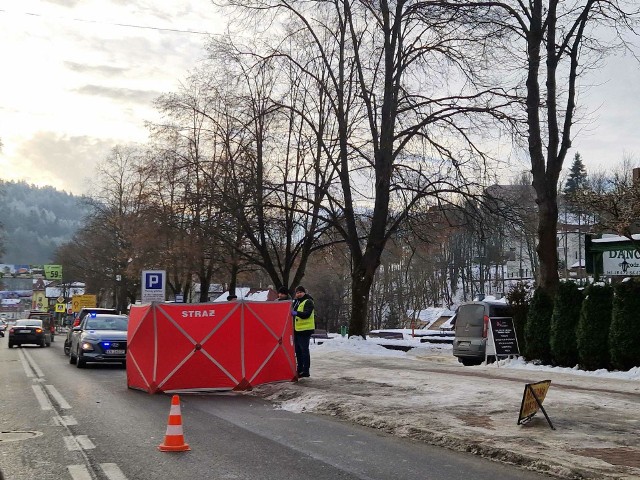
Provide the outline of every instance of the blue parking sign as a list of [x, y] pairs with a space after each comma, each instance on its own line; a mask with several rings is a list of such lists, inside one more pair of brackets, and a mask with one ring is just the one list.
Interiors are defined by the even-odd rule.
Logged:
[[161, 273], [157, 272], [147, 272], [145, 276], [145, 288], [151, 290], [155, 290], [162, 289], [163, 277]]
[[166, 271], [162, 270], [142, 270], [141, 287], [141, 299], [142, 303], [159, 302], [165, 302]]

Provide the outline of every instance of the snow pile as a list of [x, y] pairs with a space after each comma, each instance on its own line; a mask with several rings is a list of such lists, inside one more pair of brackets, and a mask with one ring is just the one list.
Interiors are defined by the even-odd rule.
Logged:
[[[633, 457], [624, 464], [628, 449], [640, 454], [638, 395], [640, 391], [640, 367], [626, 372], [582, 371], [577, 368], [557, 368], [527, 363], [521, 359], [503, 360], [491, 365], [464, 367], [452, 356], [451, 345], [419, 343], [419, 339], [392, 340], [334, 337], [319, 345], [312, 345], [311, 377], [296, 383], [285, 383], [260, 386], [251, 393], [273, 400], [281, 408], [295, 412], [313, 412], [333, 416], [399, 436], [476, 454], [546, 472], [562, 478], [640, 478], [640, 471]], [[553, 382], [543, 405], [557, 430], [550, 430], [541, 411], [526, 425], [516, 425], [525, 384], [549, 379]], [[405, 343], [415, 347], [406, 352], [383, 348], [384, 343]]]

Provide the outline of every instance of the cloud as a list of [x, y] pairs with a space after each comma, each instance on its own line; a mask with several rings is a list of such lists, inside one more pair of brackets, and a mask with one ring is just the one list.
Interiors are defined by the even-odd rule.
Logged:
[[73, 8], [77, 6], [80, 2], [82, 0], [43, 0], [46, 2], [44, 3], [49, 3], [62, 6], [64, 7]]
[[84, 64], [68, 61], [63, 63], [68, 69], [78, 73], [84, 73], [97, 74], [102, 76], [111, 77], [117, 76], [121, 75], [129, 69], [122, 67], [117, 67], [106, 65], [92, 65]]
[[161, 92], [140, 90], [118, 87], [110, 87], [98, 85], [86, 85], [73, 90], [76, 92], [87, 95], [99, 96], [128, 103], [139, 103], [147, 105], [151, 104], [161, 93]]
[[31, 178], [25, 179], [31, 183], [52, 185], [58, 188], [63, 188], [77, 194], [87, 193], [91, 184], [90, 178], [94, 175], [96, 165], [107, 157], [109, 151], [117, 144], [115, 140], [85, 136], [69, 136], [49, 131], [38, 131], [30, 138], [21, 144], [16, 156], [24, 164], [28, 164]]

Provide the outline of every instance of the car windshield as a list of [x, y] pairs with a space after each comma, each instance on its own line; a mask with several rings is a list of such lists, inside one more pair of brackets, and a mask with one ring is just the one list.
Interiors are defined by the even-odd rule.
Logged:
[[93, 317], [88, 319], [86, 323], [85, 328], [91, 330], [113, 330], [126, 331], [128, 323], [128, 317]]
[[40, 320], [30, 319], [26, 319], [24, 320], [20, 320], [16, 321], [16, 326], [29, 326], [42, 327], [42, 321]]

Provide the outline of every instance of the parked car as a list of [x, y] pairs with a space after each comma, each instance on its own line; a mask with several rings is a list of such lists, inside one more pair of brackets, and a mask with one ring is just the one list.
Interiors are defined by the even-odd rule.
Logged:
[[4, 321], [6, 320], [0, 320], [0, 336], [3, 337], [5, 336], [5, 332], [7, 328], [7, 323]]
[[50, 346], [51, 342], [50, 331], [44, 328], [42, 320], [36, 319], [21, 319], [16, 321], [15, 325], [9, 328], [8, 337], [8, 347], [11, 348], [15, 345], [21, 346], [25, 344], [34, 344], [41, 347]]
[[43, 321], [43, 328], [47, 329], [50, 334], [51, 342], [53, 342], [55, 335], [55, 321], [54, 317], [52, 313], [38, 310], [31, 310], [27, 318], [32, 319], [39, 319]]
[[92, 314], [96, 314], [100, 313], [105, 314], [116, 314], [120, 313], [115, 309], [96, 307], [85, 307], [87, 308], [82, 308], [78, 314], [75, 318], [73, 323], [69, 329], [64, 343], [64, 352], [66, 356], [70, 355], [71, 340], [73, 332], [73, 328], [79, 326], [81, 322], [87, 315]]
[[119, 362], [126, 364], [128, 317], [124, 315], [102, 314], [91, 314], [84, 317], [79, 326], [73, 328], [70, 349], [70, 363], [82, 369], [88, 362]]
[[481, 364], [485, 359], [490, 318], [507, 317], [513, 317], [511, 306], [502, 301], [484, 300], [464, 303], [459, 306], [455, 317], [455, 335], [453, 345], [453, 353], [464, 366]]

